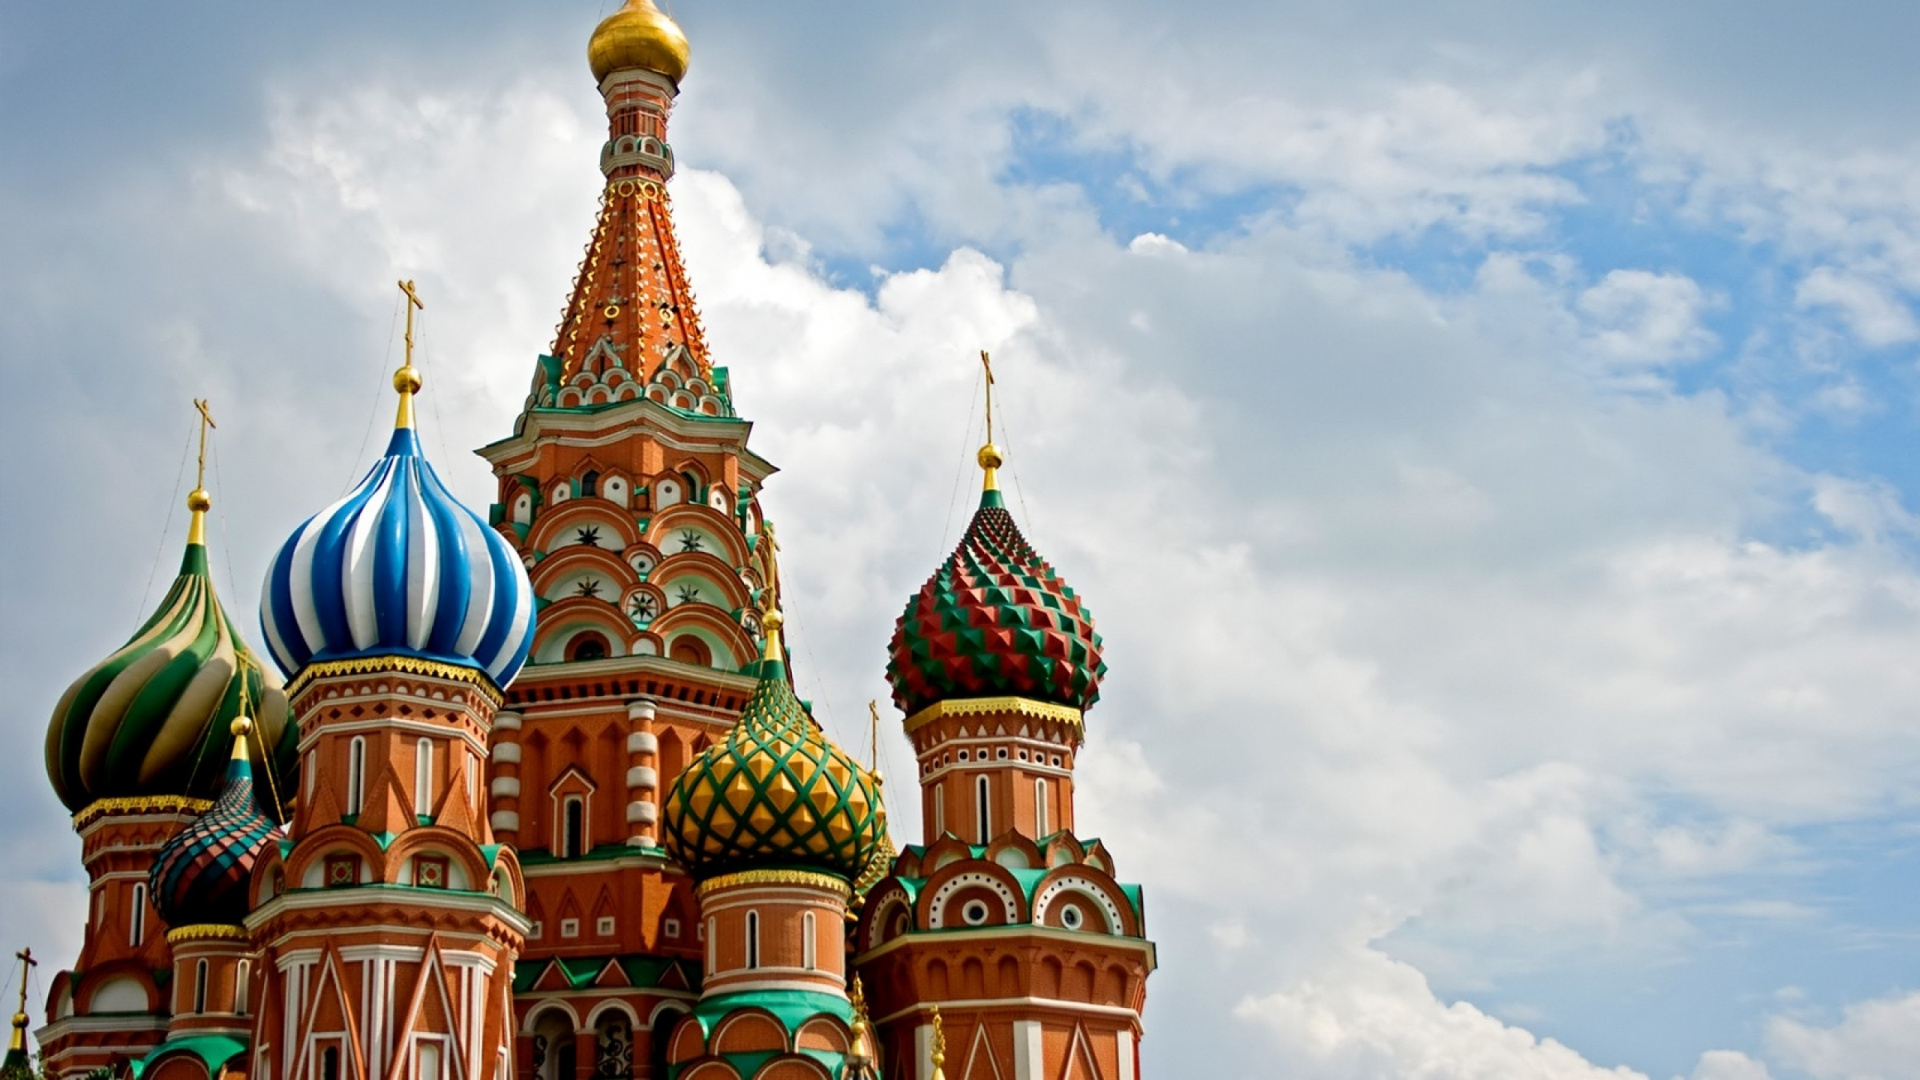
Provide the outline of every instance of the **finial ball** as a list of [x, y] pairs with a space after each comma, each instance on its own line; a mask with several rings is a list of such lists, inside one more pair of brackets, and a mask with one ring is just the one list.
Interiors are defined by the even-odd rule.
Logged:
[[978, 464], [984, 469], [997, 469], [1005, 463], [1000, 448], [992, 443], [987, 443], [980, 448], [977, 455]]
[[762, 625], [766, 633], [770, 635], [779, 631], [784, 624], [784, 617], [778, 609], [767, 612], [762, 618]]
[[251, 731], [252, 722], [247, 716], [238, 716], [230, 724], [230, 734], [236, 738], [243, 738]]
[[685, 78], [690, 52], [687, 40], [680, 27], [650, 0], [628, 0], [623, 7], [600, 23], [589, 42], [588, 53], [590, 67], [596, 80], [603, 80], [614, 71], [632, 68], [642, 68], [661, 74], [677, 84]]
[[397, 370], [393, 378], [393, 386], [396, 391], [402, 393], [418, 393], [423, 385], [423, 381], [419, 370], [411, 365], [407, 365]]
[[187, 500], [188, 509], [193, 512], [204, 512], [209, 511], [212, 505], [209, 493], [199, 487], [189, 493]]

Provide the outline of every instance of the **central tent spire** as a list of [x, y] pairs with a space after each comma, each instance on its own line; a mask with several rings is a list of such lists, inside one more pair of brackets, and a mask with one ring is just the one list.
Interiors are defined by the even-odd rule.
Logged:
[[649, 0], [632, 0], [600, 24], [589, 45], [589, 62], [608, 111], [608, 136], [599, 156], [606, 182], [597, 218], [548, 355], [542, 358], [526, 408], [587, 409], [645, 398], [689, 415], [732, 417], [725, 370], [713, 368], [675, 236], [667, 184], [674, 172], [674, 153], [667, 140], [668, 117], [687, 67], [688, 46], [678, 26]]

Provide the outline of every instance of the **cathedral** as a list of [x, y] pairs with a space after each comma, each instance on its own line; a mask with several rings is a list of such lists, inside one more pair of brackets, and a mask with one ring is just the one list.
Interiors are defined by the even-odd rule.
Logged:
[[[916, 768], [892, 783], [829, 739], [792, 688], [784, 639], [779, 545], [759, 498], [776, 467], [751, 449], [728, 369], [711, 357], [673, 229], [668, 118], [690, 61], [686, 37], [650, 0], [630, 0], [593, 30], [587, 57], [608, 115], [600, 209], [548, 354], [538, 356], [525, 406], [479, 454], [493, 467], [496, 500], [483, 513], [460, 503], [437, 476], [415, 427], [414, 287], [401, 282], [407, 326], [393, 431], [383, 456], [347, 494], [294, 528], [270, 563], [254, 635], [222, 603], [209, 572], [204, 441], [180, 571], [155, 613], [55, 703], [46, 739], [46, 772], [78, 835], [89, 885], [82, 952], [51, 980], [37, 1044], [46, 1077], [295, 1080], [1136, 1080], [1146, 982], [1156, 963], [1139, 886], [1122, 883], [1107, 845], [1078, 831], [1074, 765], [1105, 668], [1088, 606], [1025, 539], [1000, 495], [990, 399], [978, 508], [956, 548], [905, 604], [887, 648], [886, 672]], [[916, 843], [889, 834], [887, 798], [918, 797], [923, 830]], [[22, 997], [7, 1073], [23, 1071], [28, 1020]]]

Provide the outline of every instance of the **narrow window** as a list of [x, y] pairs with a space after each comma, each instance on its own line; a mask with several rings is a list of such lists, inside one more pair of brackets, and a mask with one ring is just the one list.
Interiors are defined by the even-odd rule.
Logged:
[[146, 908], [147, 904], [147, 886], [143, 883], [136, 883], [132, 888], [132, 907], [129, 936], [131, 945], [137, 947], [143, 944], [144, 940]]
[[806, 912], [803, 916], [803, 934], [802, 938], [803, 954], [803, 966], [810, 970], [816, 968], [816, 918], [814, 912]]
[[250, 985], [250, 961], [242, 960], [237, 963], [232, 1011], [236, 1016], [246, 1016], [248, 1012]]
[[419, 817], [429, 817], [432, 812], [432, 786], [434, 749], [432, 739], [422, 738], [417, 741], [416, 751], [415, 802], [415, 814]]
[[746, 915], [746, 966], [749, 970], [758, 968], [760, 959], [759, 939], [760, 919], [757, 911], [749, 911]]
[[317, 755], [308, 755], [306, 762], [303, 794], [308, 797], [314, 796], [315, 791], [314, 786]]
[[437, 1041], [423, 1041], [418, 1044], [416, 1080], [441, 1080], [441, 1047]]
[[329, 1044], [321, 1051], [320, 1072], [320, 1080], [340, 1080], [340, 1050], [337, 1044]]
[[711, 916], [706, 922], [704, 929], [704, 936], [707, 948], [706, 970], [710, 972], [715, 970], [717, 965], [717, 935], [714, 931], [715, 921]]
[[933, 806], [934, 838], [937, 839], [945, 834], [946, 828], [944, 813], [944, 783], [936, 783], [933, 788]]
[[477, 758], [469, 753], [465, 758], [466, 797], [469, 804], [475, 803], [476, 799], [477, 773]]
[[1034, 785], [1035, 797], [1035, 819], [1036, 839], [1044, 838], [1049, 835], [1049, 785], [1045, 778], [1036, 778]]
[[362, 812], [364, 801], [364, 792], [366, 745], [364, 737], [356, 736], [349, 743], [348, 784], [346, 814], [356, 816]]
[[201, 1014], [206, 1012], [208, 988], [209, 965], [207, 960], [203, 959], [196, 962], [195, 973], [195, 981], [192, 1013]]
[[990, 779], [986, 776], [981, 776], [976, 780], [977, 842], [983, 845], [991, 840], [991, 816], [989, 803], [991, 790]]
[[584, 802], [580, 796], [568, 796], [563, 803], [562, 857], [579, 857], [583, 852], [584, 824], [583, 818]]

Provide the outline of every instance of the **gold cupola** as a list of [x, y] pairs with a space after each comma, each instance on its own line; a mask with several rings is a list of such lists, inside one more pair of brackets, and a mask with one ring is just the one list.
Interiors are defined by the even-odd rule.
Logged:
[[685, 35], [673, 20], [657, 8], [653, 0], [628, 0], [623, 7], [600, 23], [591, 37], [588, 49], [589, 64], [596, 80], [604, 80], [611, 72], [632, 68], [643, 68], [665, 76], [676, 85], [683, 79], [689, 64], [689, 46]]

